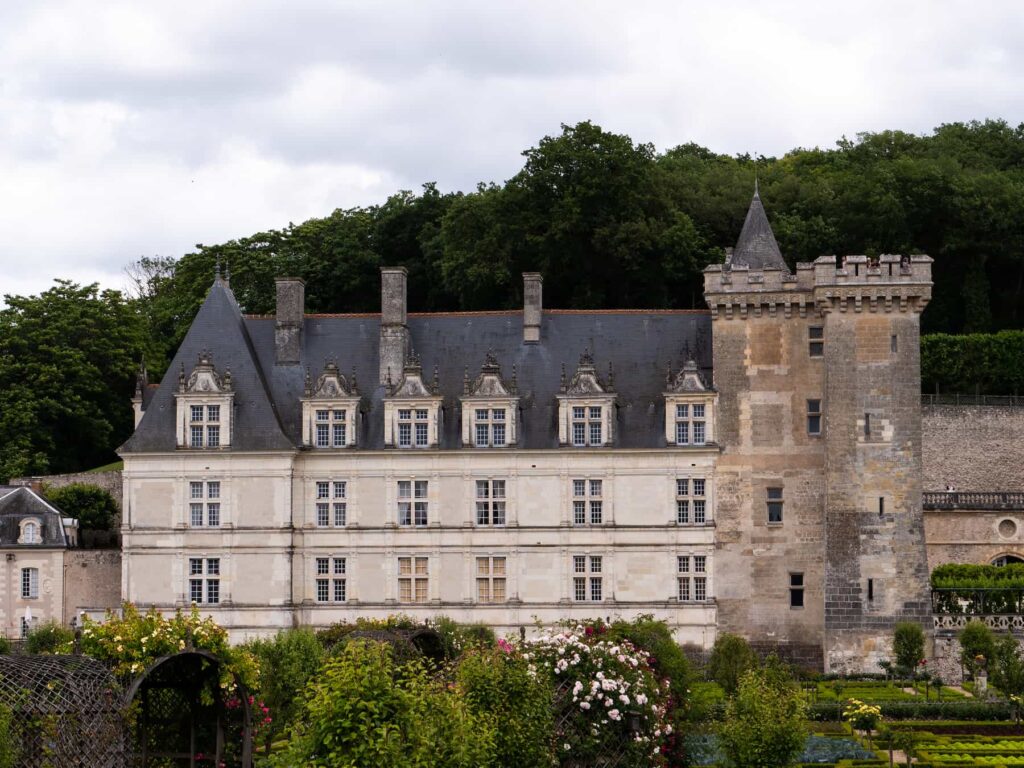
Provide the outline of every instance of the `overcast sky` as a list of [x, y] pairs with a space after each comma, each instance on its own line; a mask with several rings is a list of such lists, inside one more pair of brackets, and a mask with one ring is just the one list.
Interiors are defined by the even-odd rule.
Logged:
[[472, 189], [478, 181], [503, 181], [521, 167], [520, 152], [565, 124], [587, 119], [663, 150], [691, 140], [725, 153], [780, 154], [795, 146], [831, 146], [839, 136], [890, 128], [926, 133], [939, 123], [999, 116], [1015, 124], [1024, 121], [1024, 15], [1018, 2], [898, 2], [764, 1], [464, 2], [353, 3], [269, 2], [152, 2], [3, 0], [0, 4], [0, 293], [36, 293], [59, 277], [123, 288], [123, 266], [143, 255], [181, 256], [199, 242], [214, 243], [348, 207], [381, 201], [388, 193], [435, 180], [443, 190]]

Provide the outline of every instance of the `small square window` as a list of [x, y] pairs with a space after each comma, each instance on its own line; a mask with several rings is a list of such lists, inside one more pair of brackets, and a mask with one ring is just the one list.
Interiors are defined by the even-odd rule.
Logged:
[[589, 409], [589, 419], [600, 419], [602, 410], [600, 406], [591, 406]]
[[191, 421], [195, 422], [203, 420], [203, 407], [198, 405], [192, 405], [191, 408]]
[[316, 410], [316, 421], [321, 422], [325, 422], [329, 421], [329, 410]]
[[676, 418], [684, 419], [689, 418], [689, 404], [677, 404], [676, 409]]
[[411, 420], [411, 416], [412, 412], [410, 409], [399, 409], [398, 414], [398, 418], [403, 421], [407, 421]]
[[584, 419], [586, 411], [584, 407], [572, 407], [572, 417], [575, 419]]
[[207, 420], [210, 422], [218, 422], [220, 414], [220, 405], [209, 405], [207, 408]]

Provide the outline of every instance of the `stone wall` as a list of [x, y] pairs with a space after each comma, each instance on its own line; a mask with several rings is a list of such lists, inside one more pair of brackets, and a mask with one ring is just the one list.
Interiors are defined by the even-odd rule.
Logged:
[[[73, 484], [85, 484], [98, 486], [111, 494], [117, 504], [119, 510], [123, 508], [122, 470], [112, 470], [111, 471], [74, 473], [13, 478], [9, 481], [11, 485], [23, 485], [32, 486], [40, 483], [46, 486], [58, 488]], [[119, 515], [115, 520], [113, 526], [116, 530], [120, 525]]]
[[66, 551], [64, 558], [64, 620], [67, 624], [84, 609], [117, 609], [121, 603], [121, 552], [114, 550], [87, 550], [74, 549]]
[[942, 491], [949, 483], [961, 491], [1011, 491], [1024, 490], [1024, 414], [1024, 408], [993, 406], [960, 406], [932, 405], [923, 407], [923, 490], [928, 491]]

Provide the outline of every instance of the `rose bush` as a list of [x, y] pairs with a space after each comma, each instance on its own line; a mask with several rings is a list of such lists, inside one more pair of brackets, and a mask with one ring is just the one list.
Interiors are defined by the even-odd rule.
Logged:
[[570, 625], [558, 630], [545, 631], [537, 638], [525, 641], [522, 646], [523, 656], [535, 674], [547, 676], [558, 692], [555, 739], [556, 751], [562, 761], [584, 762], [607, 753], [623, 753], [629, 764], [658, 766], [664, 764], [664, 742], [671, 734], [673, 729], [666, 716], [669, 683], [658, 679], [647, 656], [627, 641], [605, 640], [601, 626]]

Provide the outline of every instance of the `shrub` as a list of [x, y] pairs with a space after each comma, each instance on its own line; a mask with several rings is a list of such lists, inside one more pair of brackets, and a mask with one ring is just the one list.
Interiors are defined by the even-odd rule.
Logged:
[[775, 768], [790, 765], [801, 752], [807, 736], [804, 723], [805, 705], [799, 692], [793, 684], [786, 685], [772, 679], [762, 670], [747, 670], [740, 678], [735, 695], [726, 705], [725, 719], [717, 728], [719, 743], [728, 765], [738, 768]]
[[1015, 637], [1011, 635], [1001, 636], [995, 646], [991, 674], [992, 684], [1007, 696], [1021, 696], [1024, 692], [1024, 659], [1021, 655], [1019, 643]]
[[13, 651], [13, 646], [11, 642], [7, 637], [0, 635], [0, 655], [8, 655]]
[[912, 622], [900, 622], [895, 625], [893, 640], [893, 653], [897, 667], [910, 671], [914, 670], [924, 657], [925, 636], [920, 624]]
[[528, 663], [519, 652], [503, 641], [501, 650], [480, 648], [470, 650], [461, 657], [455, 672], [455, 680], [471, 711], [482, 717], [489, 717], [497, 726], [495, 737], [495, 765], [538, 768], [551, 766], [553, 757], [552, 746], [554, 720], [552, 706], [553, 692], [548, 678], [531, 673]]
[[984, 665], [992, 660], [995, 654], [995, 643], [992, 631], [986, 624], [980, 621], [975, 620], [967, 623], [960, 633], [958, 638], [961, 646], [961, 661], [964, 667], [968, 669], [973, 677]]
[[55, 621], [48, 621], [33, 628], [28, 634], [25, 644], [26, 651], [30, 654], [53, 654], [67, 649], [74, 642], [74, 632]]
[[264, 732], [268, 743], [290, 723], [298, 709], [302, 693], [310, 679], [314, 677], [320, 668], [325, 655], [324, 648], [310, 629], [295, 629], [282, 632], [270, 639], [253, 640], [244, 646], [257, 661], [260, 672], [259, 695], [273, 714], [271, 727]]
[[10, 709], [0, 704], [0, 768], [14, 768], [17, 763], [17, 743], [13, 732], [12, 713]]
[[44, 487], [43, 492], [46, 499], [66, 515], [78, 519], [81, 530], [110, 530], [114, 519], [119, 510], [116, 502], [109, 492], [95, 485], [80, 483], [76, 483], [57, 488]]
[[732, 695], [737, 689], [740, 678], [747, 671], [756, 667], [758, 662], [756, 655], [746, 640], [736, 635], [726, 633], [721, 635], [716, 639], [708, 665], [708, 673], [710, 678], [719, 684], [728, 695]]
[[460, 694], [431, 679], [421, 660], [398, 667], [388, 645], [359, 640], [344, 644], [325, 664], [308, 688], [286, 748], [271, 759], [271, 764], [283, 768], [299, 765], [314, 765], [326, 768], [428, 768], [475, 768], [494, 764], [494, 728], [490, 718], [474, 713]]
[[[159, 657], [174, 654], [189, 646], [207, 651], [223, 662], [221, 680], [223, 685], [233, 689], [235, 675], [250, 690], [257, 690], [258, 668], [254, 657], [244, 648], [233, 649], [229, 646], [227, 632], [210, 618], [203, 618], [194, 604], [188, 614], [177, 611], [172, 618], [166, 618], [154, 607], [141, 615], [132, 603], [124, 603], [120, 617], [109, 612], [102, 623], [84, 618], [80, 645], [83, 653], [99, 660], [111, 663], [115, 676], [134, 676], [140, 674]], [[70, 642], [65, 645], [63, 652], [70, 652]]]
[[606, 640], [604, 627], [576, 625], [558, 632], [548, 631], [523, 645], [524, 657], [534, 665], [538, 674], [545, 675], [556, 689], [558, 728], [555, 739], [556, 751], [560, 759], [574, 765], [596, 760], [605, 753], [621, 754], [624, 764], [652, 766], [664, 764], [664, 741], [671, 737], [674, 729], [666, 719], [668, 685], [662, 687], [649, 663], [647, 654], [634, 648], [628, 641]]
[[[933, 701], [894, 701], [882, 702], [878, 704], [883, 719], [896, 720], [1006, 721], [1013, 718], [1013, 710], [1005, 700], [992, 702], [972, 700], [942, 701]], [[839, 718], [840, 712], [834, 702], [819, 702], [808, 706], [808, 719], [814, 721], [833, 721]]]
[[1011, 394], [1024, 387], [1024, 367], [1020, 362], [1024, 357], [1024, 331], [1009, 330], [991, 334], [976, 333], [959, 335], [933, 334], [921, 337], [921, 363], [922, 385], [924, 391], [933, 391], [936, 385], [948, 392], [974, 392], [977, 385], [988, 394]]
[[496, 638], [492, 629], [483, 624], [473, 624], [463, 625], [446, 616], [438, 616], [426, 624], [432, 627], [440, 636], [445, 659], [456, 659], [464, 650], [481, 647], [496, 647]]

